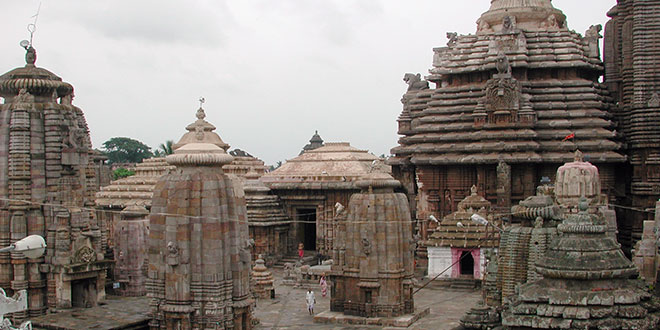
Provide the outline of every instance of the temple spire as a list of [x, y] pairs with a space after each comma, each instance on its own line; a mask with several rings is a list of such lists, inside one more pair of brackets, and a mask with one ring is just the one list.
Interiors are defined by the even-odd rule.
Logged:
[[[566, 29], [566, 16], [559, 10], [553, 7], [551, 0], [492, 0], [489, 10], [482, 15], [477, 22], [479, 31], [511, 32], [516, 29], [528, 30], [529, 31]], [[514, 26], [510, 27], [512, 21]]]

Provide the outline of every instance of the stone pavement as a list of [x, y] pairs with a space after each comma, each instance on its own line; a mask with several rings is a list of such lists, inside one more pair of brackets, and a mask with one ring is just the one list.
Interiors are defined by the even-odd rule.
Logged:
[[[71, 311], [55, 314], [51, 314], [32, 319], [35, 329], [79, 330], [96, 329], [100, 330], [123, 329], [139, 329], [147, 322], [148, 302], [147, 297], [124, 297], [108, 296], [107, 303], [101, 306], [85, 309], [75, 309]], [[314, 323], [313, 316], [308, 314], [304, 300], [306, 287], [298, 288], [281, 285], [282, 275], [282, 270], [272, 269], [275, 280], [276, 300], [264, 299], [258, 300], [255, 315], [261, 322], [255, 329], [261, 330], [272, 329], [317, 329], [321, 330], [338, 329], [383, 329], [378, 326], [363, 326]], [[422, 330], [448, 330], [458, 326], [460, 317], [478, 301], [480, 296], [479, 291], [471, 291], [443, 288], [424, 288], [415, 295], [415, 304], [418, 309], [430, 307], [430, 314], [417, 321], [407, 329]], [[316, 314], [329, 310], [330, 296], [321, 297], [319, 285], [311, 285], [317, 297]]]
[[108, 296], [106, 304], [91, 308], [77, 308], [70, 311], [46, 315], [31, 319], [34, 329], [73, 330], [85, 330], [89, 329], [102, 330], [125, 329], [144, 329], [148, 321], [147, 314], [149, 310], [149, 299], [145, 297], [126, 297]]
[[[379, 326], [363, 326], [314, 323], [313, 317], [308, 314], [305, 302], [306, 287], [296, 288], [281, 285], [282, 270], [272, 269], [275, 280], [276, 299], [258, 300], [255, 314], [261, 323], [255, 329], [317, 329], [321, 330], [338, 329], [383, 329]], [[469, 291], [444, 288], [432, 289], [426, 288], [415, 294], [415, 304], [418, 309], [430, 307], [430, 315], [424, 317], [407, 329], [420, 330], [436, 329], [440, 330], [452, 329], [458, 326], [460, 317], [468, 310], [477, 303], [480, 297], [479, 291]], [[314, 310], [316, 314], [329, 310], [330, 296], [321, 297], [319, 285], [311, 285], [316, 296], [317, 304]]]

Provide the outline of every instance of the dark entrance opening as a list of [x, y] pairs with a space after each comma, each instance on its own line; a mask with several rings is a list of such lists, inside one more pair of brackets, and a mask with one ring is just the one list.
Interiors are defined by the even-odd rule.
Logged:
[[474, 260], [472, 256], [471, 251], [462, 251], [461, 255], [460, 264], [460, 274], [463, 275], [468, 275], [473, 276], [474, 272]]
[[301, 241], [304, 245], [304, 250], [311, 250], [316, 251], [316, 208], [302, 208], [297, 210], [298, 220], [301, 221]]
[[76, 308], [78, 307], [87, 308], [91, 307], [96, 306], [96, 299], [97, 294], [95, 282], [90, 279], [83, 279], [79, 280], [75, 280], [71, 282], [71, 299], [72, 307]]

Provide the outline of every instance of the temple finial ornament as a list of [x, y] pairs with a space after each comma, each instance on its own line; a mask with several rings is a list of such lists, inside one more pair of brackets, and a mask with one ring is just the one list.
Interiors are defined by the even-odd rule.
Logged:
[[574, 156], [574, 161], [577, 162], [584, 162], [584, 156], [582, 152], [578, 149], [575, 153]]

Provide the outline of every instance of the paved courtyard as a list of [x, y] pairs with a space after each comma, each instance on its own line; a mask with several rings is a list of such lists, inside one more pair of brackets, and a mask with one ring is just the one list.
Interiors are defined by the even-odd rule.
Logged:
[[[148, 308], [148, 299], [144, 297], [135, 298], [117, 297], [110, 296], [105, 305], [88, 309], [75, 309], [68, 312], [48, 315], [33, 319], [36, 329], [55, 329], [59, 330], [82, 329], [138, 329], [146, 323]], [[276, 299], [257, 300], [256, 316], [261, 322], [255, 329], [381, 329], [381, 326], [363, 326], [314, 323], [313, 316], [308, 314], [304, 300], [306, 288], [297, 288], [281, 285], [282, 272], [276, 268], [273, 272], [275, 277]], [[418, 309], [430, 308], [430, 315], [424, 317], [408, 328], [417, 330], [436, 329], [442, 330], [456, 327], [461, 316], [478, 301], [480, 295], [478, 291], [457, 290], [445, 288], [426, 288], [419, 291], [415, 296], [415, 304]], [[316, 314], [329, 310], [330, 298], [321, 296], [318, 285], [312, 285], [317, 298]]]
[[[258, 300], [256, 314], [262, 323], [256, 329], [381, 329], [381, 326], [363, 326], [314, 323], [313, 317], [308, 314], [304, 300], [306, 289], [281, 285], [281, 274], [279, 270], [274, 270], [276, 293], [276, 300]], [[451, 329], [459, 325], [458, 321], [463, 314], [478, 302], [480, 295], [479, 291], [454, 290], [446, 288], [430, 289], [426, 288], [419, 291], [415, 296], [415, 304], [417, 308], [430, 308], [430, 315], [424, 317], [408, 328], [417, 330], [428, 329]], [[315, 285], [313, 289], [317, 299], [315, 314], [329, 310], [330, 297], [321, 297], [319, 286]]]

